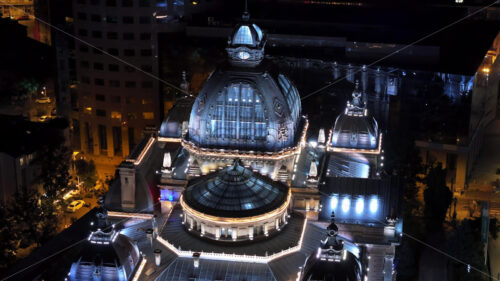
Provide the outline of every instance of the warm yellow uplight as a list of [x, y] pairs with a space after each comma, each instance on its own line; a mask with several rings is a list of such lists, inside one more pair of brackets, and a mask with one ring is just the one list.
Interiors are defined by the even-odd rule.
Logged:
[[485, 67], [482, 69], [483, 73], [488, 74], [490, 73], [490, 68], [486, 67]]
[[291, 190], [288, 191], [287, 199], [280, 207], [270, 212], [261, 215], [248, 217], [238, 218], [219, 217], [215, 216], [208, 215], [197, 211], [188, 206], [184, 200], [182, 195], [179, 201], [184, 211], [188, 212], [191, 216], [199, 218], [203, 220], [209, 221], [215, 224], [234, 224], [243, 223], [256, 222], [269, 219], [273, 217], [287, 209], [290, 203], [291, 199]]

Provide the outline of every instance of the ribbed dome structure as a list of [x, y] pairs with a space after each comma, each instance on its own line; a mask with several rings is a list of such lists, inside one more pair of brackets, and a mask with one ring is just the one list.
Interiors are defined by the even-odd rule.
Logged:
[[189, 132], [188, 141], [192, 142], [196, 147], [203, 148], [248, 151], [275, 152], [293, 147], [299, 134], [298, 129], [301, 119], [301, 105], [300, 96], [297, 89], [285, 75], [268, 70], [266, 66], [258, 66], [264, 57], [265, 35], [258, 26], [249, 22], [248, 17], [244, 17], [245, 21], [236, 27], [228, 42], [227, 50], [229, 58], [230, 66], [219, 68], [210, 75], [197, 97], [192, 108], [189, 123]]
[[138, 247], [126, 236], [120, 233], [114, 226], [110, 224], [107, 218], [107, 213], [102, 207], [96, 215], [96, 221], [90, 225], [91, 232], [80, 254], [80, 258], [72, 264], [67, 279], [69, 281], [81, 281], [130, 280], [135, 268], [140, 261], [141, 257]]
[[189, 140], [199, 147], [262, 151], [277, 151], [293, 146], [299, 131], [301, 105], [299, 93], [295, 87], [285, 75], [280, 74], [275, 77], [266, 72], [252, 71], [241, 69], [231, 69], [227, 70], [216, 70], [205, 83], [192, 108], [189, 125]]
[[336, 147], [356, 149], [373, 149], [377, 148], [379, 140], [378, 124], [372, 116], [368, 115], [368, 111], [366, 108], [366, 104], [362, 97], [362, 93], [358, 89], [358, 83], [356, 83], [356, 87], [352, 94], [352, 101], [348, 102], [345, 112], [337, 117], [333, 130], [331, 142], [331, 146]]
[[187, 187], [183, 194], [184, 200], [189, 207], [199, 212], [210, 215], [228, 218], [237, 218], [255, 216], [260, 215], [275, 210], [281, 206], [286, 202], [289, 190], [287, 186], [279, 182], [274, 181], [242, 166], [238, 160], [233, 165], [189, 182]]
[[321, 241], [321, 245], [318, 250], [312, 253], [308, 258], [303, 269], [301, 281], [361, 281], [361, 266], [359, 260], [355, 255], [344, 248], [344, 241], [337, 238], [338, 232], [338, 228], [334, 221], [334, 215], [332, 212], [332, 220], [326, 231], [326, 238]]
[[259, 26], [255, 24], [245, 23], [239, 25], [234, 31], [229, 42], [231, 46], [243, 45], [250, 46], [258, 46], [263, 40], [263, 33]]

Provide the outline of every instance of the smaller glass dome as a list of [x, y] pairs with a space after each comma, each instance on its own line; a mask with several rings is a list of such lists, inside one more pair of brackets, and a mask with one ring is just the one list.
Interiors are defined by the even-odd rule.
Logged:
[[344, 112], [340, 115], [336, 119], [332, 134], [331, 142], [331, 146], [336, 147], [355, 149], [373, 149], [377, 148], [379, 140], [378, 124], [372, 116], [368, 115], [368, 111], [362, 94], [358, 89], [359, 84], [356, 81], [356, 86], [352, 94], [352, 100], [348, 102]]
[[242, 45], [252, 46], [256, 46], [260, 44], [263, 38], [263, 33], [261, 29], [255, 24], [245, 23], [236, 28], [231, 37], [229, 44], [233, 46]]
[[330, 225], [326, 228], [326, 236], [324, 240], [321, 240], [320, 247], [309, 256], [303, 269], [302, 281], [357, 281], [361, 280], [361, 265], [357, 256], [344, 248], [344, 241], [338, 239], [338, 228], [334, 221], [335, 216], [332, 211], [332, 217]]
[[287, 186], [279, 182], [274, 181], [242, 166], [238, 159], [234, 164], [221, 170], [193, 180], [189, 182], [187, 187], [183, 194], [185, 202], [192, 208], [205, 214], [222, 217], [249, 217], [263, 214], [278, 208], [286, 202], [289, 190]]

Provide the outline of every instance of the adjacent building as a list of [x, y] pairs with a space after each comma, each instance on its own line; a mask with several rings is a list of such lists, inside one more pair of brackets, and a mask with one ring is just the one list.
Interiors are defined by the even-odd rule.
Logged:
[[70, 116], [75, 150], [83, 152], [95, 161], [97, 165], [103, 168], [105, 175], [113, 175], [114, 168], [123, 158], [129, 154], [142, 137], [144, 129], [155, 128], [160, 122], [160, 112], [161, 104], [158, 75], [156, 20], [155, 13], [167, 2], [146, 0], [136, 1], [121, 1], [75, 0], [73, 4], [73, 27], [75, 35], [82, 40], [75, 40], [74, 59], [77, 83], [73, 84], [72, 109]]

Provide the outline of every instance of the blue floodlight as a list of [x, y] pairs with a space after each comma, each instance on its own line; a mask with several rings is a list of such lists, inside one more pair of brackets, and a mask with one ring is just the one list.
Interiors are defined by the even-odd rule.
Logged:
[[369, 207], [370, 211], [372, 214], [377, 212], [378, 210], [379, 204], [379, 200], [376, 198], [372, 198], [370, 201]]
[[346, 197], [344, 199], [343, 197], [342, 204], [342, 210], [345, 214], [346, 213], [349, 211], [350, 205], [350, 199]]
[[364, 208], [364, 199], [362, 198], [358, 198], [356, 202], [355, 209], [355, 210], [357, 214], [361, 214], [363, 212]]

